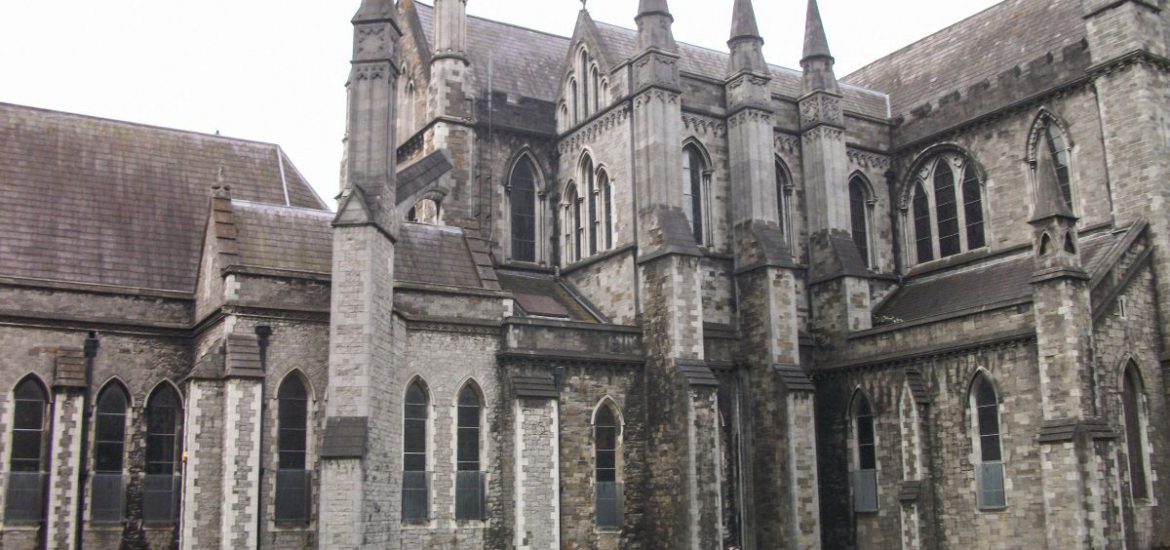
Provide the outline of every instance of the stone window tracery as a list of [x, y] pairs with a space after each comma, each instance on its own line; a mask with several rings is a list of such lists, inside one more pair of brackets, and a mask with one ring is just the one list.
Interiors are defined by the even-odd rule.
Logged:
[[924, 163], [916, 175], [911, 191], [908, 231], [912, 233], [914, 257], [912, 263], [922, 263], [955, 255], [987, 246], [983, 197], [983, 183], [973, 160], [961, 153], [948, 151], [939, 154]]
[[47, 469], [48, 395], [43, 385], [31, 375], [18, 384], [13, 391], [13, 410], [5, 518], [8, 522], [42, 522], [44, 518], [44, 479]]
[[408, 386], [404, 401], [402, 513], [402, 520], [408, 522], [421, 522], [429, 519], [429, 500], [430, 478], [428, 470], [428, 436], [429, 396], [421, 380], [416, 380]]
[[294, 373], [287, 376], [278, 389], [277, 447], [278, 451], [278, 469], [276, 475], [276, 492], [275, 521], [298, 522], [307, 522], [310, 517], [311, 487], [307, 456], [309, 416], [309, 396], [307, 388], [298, 374]]
[[457, 405], [456, 478], [456, 520], [484, 520], [485, 477], [482, 468], [481, 446], [482, 416], [483, 405], [480, 393], [472, 383], [468, 383], [459, 393]]
[[146, 522], [174, 522], [178, 520], [180, 496], [180, 486], [182, 406], [177, 390], [169, 384], [163, 383], [153, 393], [147, 403], [146, 477], [144, 481], [143, 516]]
[[534, 164], [527, 155], [522, 155], [515, 164], [509, 180], [509, 200], [511, 231], [511, 257], [514, 261], [533, 262], [538, 261], [537, 254], [538, 231], [537, 222], [537, 203], [538, 199], [536, 171]]
[[119, 521], [124, 518], [124, 501], [123, 478], [127, 413], [129, 404], [128, 394], [120, 384], [115, 382], [108, 385], [99, 393], [96, 408], [94, 447], [94, 471], [91, 490], [92, 497], [91, 512], [91, 520], [96, 522]]
[[596, 525], [601, 528], [620, 528], [622, 521], [622, 487], [620, 481], [618, 462], [620, 451], [621, 425], [613, 403], [605, 402], [596, 411], [594, 423], [595, 481], [596, 496], [595, 501], [595, 511]]
[[853, 485], [854, 495], [854, 511], [864, 513], [878, 511], [877, 488], [877, 470], [876, 435], [873, 409], [868, 399], [859, 392], [856, 397], [853, 414], [855, 465]]
[[1000, 509], [1006, 507], [1005, 479], [1001, 435], [1002, 433], [997, 392], [991, 380], [984, 374], [979, 374], [973, 382], [971, 392], [971, 408], [976, 436], [976, 460], [977, 505], [981, 509]]
[[1147, 447], [1144, 435], [1146, 428], [1146, 418], [1144, 406], [1144, 390], [1136, 364], [1131, 361], [1126, 367], [1123, 378], [1121, 398], [1123, 414], [1125, 441], [1128, 459], [1129, 478], [1132, 498], [1136, 500], [1148, 499], [1150, 495], [1147, 459]]

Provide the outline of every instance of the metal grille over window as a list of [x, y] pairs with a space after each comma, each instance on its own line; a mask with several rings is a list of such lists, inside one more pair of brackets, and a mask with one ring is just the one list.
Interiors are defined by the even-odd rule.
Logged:
[[691, 224], [695, 241], [700, 244], [704, 244], [702, 191], [703, 179], [706, 168], [701, 154], [695, 146], [687, 146], [683, 152], [683, 174], [684, 212]]
[[98, 399], [96, 415], [95, 450], [94, 454], [95, 472], [92, 479], [92, 499], [91, 520], [97, 522], [120, 522], [124, 516], [124, 489], [123, 476], [126, 418], [128, 398], [124, 389], [118, 385], [113, 385], [102, 391]]
[[306, 522], [310, 520], [311, 477], [306, 467], [308, 412], [308, 393], [304, 384], [298, 376], [292, 374], [283, 382], [278, 391], [278, 469], [276, 479], [275, 519], [279, 521], [292, 522]]
[[458, 401], [456, 503], [456, 520], [484, 520], [485, 477], [481, 469], [481, 430], [482, 404], [479, 394], [474, 387], [468, 385], [460, 392]]
[[510, 184], [510, 197], [512, 241], [512, 258], [517, 261], [530, 262], [536, 262], [536, 188], [535, 171], [531, 161], [526, 155], [518, 161], [512, 173]]
[[870, 266], [869, 249], [867, 199], [866, 185], [860, 177], [853, 177], [850, 182], [850, 207], [852, 238], [857, 248], [863, 262], [866, 266]]
[[876, 464], [876, 440], [874, 426], [874, 417], [870, 403], [863, 395], [859, 395], [856, 410], [855, 427], [858, 468], [854, 476], [854, 496], [855, 512], [874, 512], [878, 511]]
[[427, 468], [427, 425], [429, 402], [427, 394], [421, 383], [416, 381], [409, 386], [406, 394], [404, 410], [404, 463], [402, 498], [402, 520], [407, 521], [426, 521], [429, 517], [429, 500], [430, 478]]
[[595, 427], [595, 443], [596, 521], [598, 527], [620, 528], [622, 519], [622, 492], [617, 477], [617, 459], [619, 428], [613, 410], [607, 405], [598, 410]]
[[1124, 412], [1126, 446], [1129, 462], [1130, 482], [1133, 499], [1144, 499], [1149, 498], [1148, 485], [1146, 471], [1146, 454], [1144, 448], [1142, 434], [1145, 428], [1143, 420], [1141, 384], [1136, 365], [1130, 363], [1126, 370], [1123, 383], [1122, 401]]
[[34, 379], [28, 378], [16, 386], [14, 393], [15, 397], [10, 458], [10, 470], [7, 489], [6, 520], [16, 522], [39, 522], [44, 520], [44, 497], [46, 481], [45, 468], [46, 443], [45, 439], [47, 418], [46, 411], [48, 402], [46, 390]]
[[182, 413], [179, 397], [175, 389], [168, 385], [162, 385], [154, 393], [147, 404], [147, 421], [148, 427], [146, 453], [146, 474], [144, 480], [143, 519], [148, 522], [173, 522], [178, 520], [181, 488], [178, 466], [179, 447], [181, 439], [180, 425]]
[[979, 508], [984, 509], [1002, 508], [1006, 506], [1006, 500], [998, 408], [998, 400], [994, 387], [986, 377], [981, 376], [975, 383], [975, 410], [979, 436], [979, 454], [981, 461], [977, 468], [977, 498]]

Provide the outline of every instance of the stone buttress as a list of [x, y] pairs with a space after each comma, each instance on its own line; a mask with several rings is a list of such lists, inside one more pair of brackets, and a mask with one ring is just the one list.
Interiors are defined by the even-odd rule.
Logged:
[[402, 395], [387, 384], [397, 363], [392, 344], [394, 339], [393, 306], [395, 208], [395, 102], [398, 71], [394, 61], [400, 33], [394, 3], [388, 0], [365, 0], [354, 18], [354, 58], [348, 84], [349, 103], [346, 180], [333, 230], [332, 284], [329, 371], [325, 430], [321, 453], [320, 546], [332, 548], [382, 548], [398, 544], [401, 473], [400, 455]]
[[705, 549], [718, 547], [722, 541], [720, 481], [719, 422], [715, 379], [704, 361], [700, 251], [683, 208], [681, 183], [681, 91], [678, 48], [671, 30], [673, 19], [665, 0], [642, 0], [637, 18], [640, 52], [633, 57], [634, 182], [637, 218], [638, 274], [643, 299], [640, 313], [646, 341], [648, 390], [662, 412], [648, 418], [648, 459], [657, 465], [651, 471], [645, 538], [650, 548], [675, 549]]
[[741, 454], [751, 463], [743, 475], [743, 491], [749, 495], [743, 505], [743, 548], [817, 548], [820, 544], [813, 389], [800, 367], [796, 283], [797, 272], [780, 221], [773, 150], [773, 109], [771, 104], [770, 71], [761, 52], [762, 43], [751, 0], [736, 0], [729, 46], [731, 51], [730, 77], [725, 84], [729, 107], [728, 133], [731, 174], [732, 227], [742, 355], [748, 367], [741, 377], [749, 424], [743, 429]]

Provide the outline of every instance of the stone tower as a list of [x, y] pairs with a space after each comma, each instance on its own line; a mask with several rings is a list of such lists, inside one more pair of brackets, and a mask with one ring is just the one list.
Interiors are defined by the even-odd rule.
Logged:
[[396, 49], [401, 34], [396, 19], [396, 8], [392, 0], [364, 0], [354, 18], [354, 54], [348, 85], [347, 178], [333, 226], [332, 286], [328, 394], [324, 437], [321, 452], [321, 498], [319, 502], [320, 545], [332, 548], [383, 548], [397, 543], [400, 500], [391, 497], [400, 493], [400, 453], [393, 452], [401, 438], [402, 396], [387, 384], [395, 367], [393, 314], [396, 213], [395, 163]]
[[[752, 494], [744, 503], [744, 548], [817, 548], [820, 543], [817, 505], [802, 507], [796, 498], [800, 486], [816, 484], [816, 448], [812, 386], [800, 368], [795, 266], [781, 225], [773, 148], [773, 111], [770, 87], [772, 79], [761, 50], [763, 44], [751, 0], [735, 0], [730, 40], [730, 75], [725, 85], [728, 102], [728, 140], [731, 177], [732, 231], [742, 352], [750, 368], [740, 373], [750, 391], [748, 423], [743, 432], [743, 451], [752, 464], [744, 473], [744, 485]], [[787, 438], [771, 437], [781, 425], [788, 428]]]
[[436, 0], [434, 7], [433, 31], [435, 39], [434, 51], [430, 61], [430, 75], [427, 93], [427, 120], [437, 125], [433, 135], [435, 149], [444, 151], [454, 167], [444, 178], [440, 186], [444, 193], [442, 218], [446, 224], [465, 228], [472, 234], [489, 229], [483, 227], [481, 197], [475, 185], [475, 156], [472, 145], [475, 137], [475, 93], [472, 87], [470, 73], [473, 69], [467, 55], [466, 16], [466, 0]]

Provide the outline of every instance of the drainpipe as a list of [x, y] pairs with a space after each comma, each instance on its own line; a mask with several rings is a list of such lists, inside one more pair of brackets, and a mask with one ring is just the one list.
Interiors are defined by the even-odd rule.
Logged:
[[266, 448], [264, 444], [265, 424], [267, 417], [267, 400], [266, 396], [267, 378], [267, 354], [269, 343], [269, 339], [273, 331], [270, 325], [260, 325], [255, 328], [258, 341], [261, 369], [265, 374], [265, 378], [261, 380], [261, 393], [260, 410], [261, 418], [258, 429], [258, 435], [260, 442], [258, 455], [259, 461], [259, 471], [257, 491], [257, 518], [256, 549], [260, 550], [265, 524], [266, 524], [264, 482], [266, 471]]
[[88, 467], [89, 431], [92, 414], [90, 402], [90, 389], [92, 385], [94, 360], [101, 344], [95, 331], [89, 331], [84, 343], [84, 353], [85, 385], [82, 398], [82, 422], [81, 429], [77, 493], [78, 497], [75, 525], [75, 549], [82, 550], [84, 541], [84, 531], [85, 489], [88, 478]]

